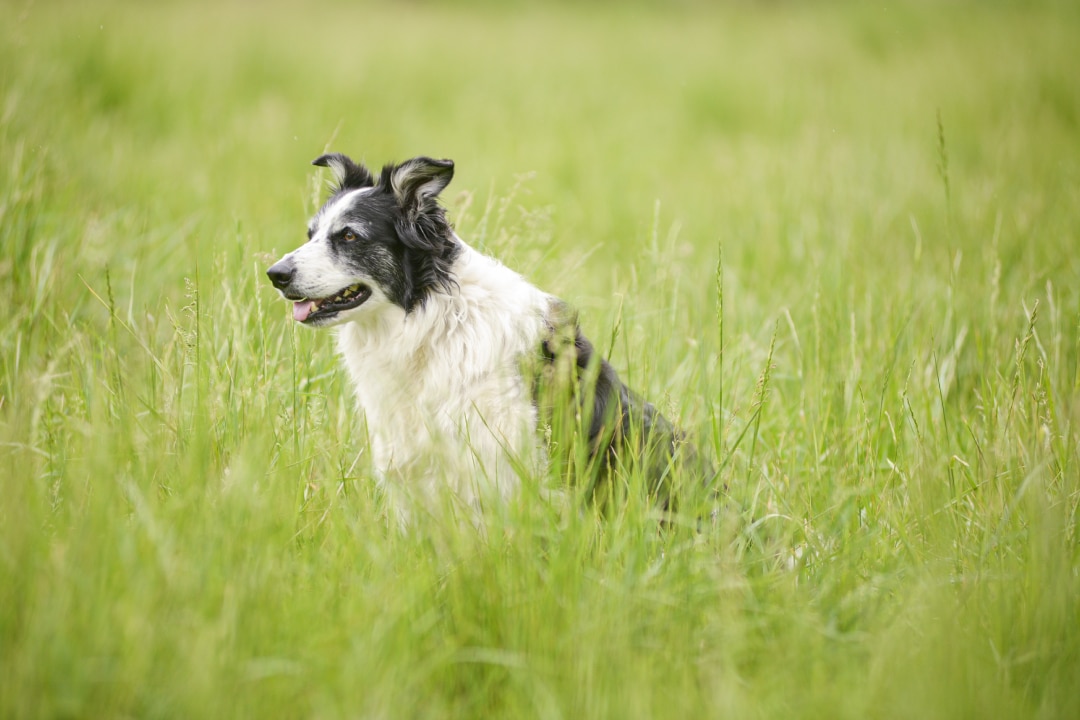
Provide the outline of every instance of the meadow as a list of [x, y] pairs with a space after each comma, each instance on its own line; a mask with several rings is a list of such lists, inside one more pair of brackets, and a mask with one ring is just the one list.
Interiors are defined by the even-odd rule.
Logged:
[[[1080, 718], [1080, 86], [1080, 10], [1072, 3], [486, 3], [4, 2], [0, 2], [0, 564], [0, 717]], [[576, 484], [553, 470], [488, 517], [485, 531], [435, 517], [399, 533], [370, 477], [363, 420], [356, 413], [329, 334], [298, 329], [263, 273], [272, 260], [301, 243], [326, 181], [310, 161], [329, 148], [376, 165], [422, 154], [455, 159], [458, 172], [443, 198], [460, 235], [572, 304], [622, 376], [695, 435], [727, 487], [716, 523], [697, 523], [693, 499], [666, 524], [632, 475], [603, 509], [575, 496]], [[546, 489], [562, 483], [571, 502], [551, 503]]]

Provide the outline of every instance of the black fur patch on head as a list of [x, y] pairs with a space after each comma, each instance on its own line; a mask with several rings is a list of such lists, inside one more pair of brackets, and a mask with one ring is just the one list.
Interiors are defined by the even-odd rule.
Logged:
[[451, 267], [460, 250], [445, 212], [435, 199], [453, 177], [453, 161], [419, 157], [397, 165], [385, 165], [376, 188], [396, 198], [399, 213], [395, 219], [396, 234], [405, 249], [404, 260], [408, 303], [405, 310], [411, 310], [416, 303], [422, 303], [430, 292], [436, 290], [450, 291], [454, 284]]
[[441, 291], [449, 292], [455, 285], [451, 266], [461, 250], [444, 210], [437, 202], [438, 195], [453, 178], [453, 161], [417, 157], [402, 163], [385, 165], [377, 182], [368, 170], [339, 152], [319, 157], [314, 164], [332, 168], [338, 185], [327, 205], [346, 192], [369, 187], [373, 189], [358, 196], [343, 216], [348, 225], [361, 229], [361, 238], [352, 244], [332, 243], [335, 253], [341, 261], [376, 280], [390, 299], [409, 312], [422, 305], [432, 292]]

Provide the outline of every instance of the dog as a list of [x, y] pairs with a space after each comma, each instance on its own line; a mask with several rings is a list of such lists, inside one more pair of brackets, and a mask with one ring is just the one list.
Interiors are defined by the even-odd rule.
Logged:
[[[292, 319], [310, 328], [337, 327], [337, 346], [367, 424], [375, 474], [403, 526], [418, 508], [432, 509], [434, 500], [445, 496], [475, 512], [514, 493], [523, 478], [543, 471], [557, 454], [563, 463], [584, 462], [595, 483], [636, 462], [650, 480], [649, 492], [669, 498], [662, 487], [677, 462], [700, 466], [698, 454], [681, 431], [628, 387], [584, 335], [570, 306], [458, 238], [437, 198], [453, 178], [454, 162], [423, 156], [384, 166], [378, 176], [341, 153], [318, 156], [312, 163], [332, 171], [331, 194], [307, 226], [307, 241], [266, 270], [271, 283], [292, 306]], [[584, 452], [567, 452], [568, 447], [586, 448]], [[587, 444], [574, 446], [572, 435]]]

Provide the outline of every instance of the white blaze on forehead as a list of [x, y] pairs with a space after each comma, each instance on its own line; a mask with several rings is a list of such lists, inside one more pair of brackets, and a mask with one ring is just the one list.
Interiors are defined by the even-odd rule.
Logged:
[[370, 193], [374, 188], [367, 187], [346, 192], [339, 197], [333, 200], [317, 214], [310, 227], [313, 239], [315, 234], [324, 231], [328, 234], [340, 229], [344, 224], [344, 217], [359, 196]]
[[331, 236], [345, 226], [347, 213], [361, 195], [371, 192], [372, 188], [364, 188], [349, 191], [328, 203], [315, 217], [309, 227], [311, 233], [309, 241], [284, 256], [292, 259], [295, 266], [292, 288], [294, 292], [313, 299], [329, 297], [346, 287], [360, 281], [369, 281], [366, 277], [358, 276], [340, 261], [332, 249]]

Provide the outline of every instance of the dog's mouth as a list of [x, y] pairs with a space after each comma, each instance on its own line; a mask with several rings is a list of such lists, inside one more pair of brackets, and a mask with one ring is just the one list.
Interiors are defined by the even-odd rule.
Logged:
[[355, 308], [361, 305], [371, 297], [372, 292], [371, 288], [361, 283], [357, 283], [343, 289], [334, 295], [319, 299], [304, 298], [300, 299], [288, 298], [294, 301], [293, 317], [296, 321], [307, 323], [329, 317], [343, 311]]

